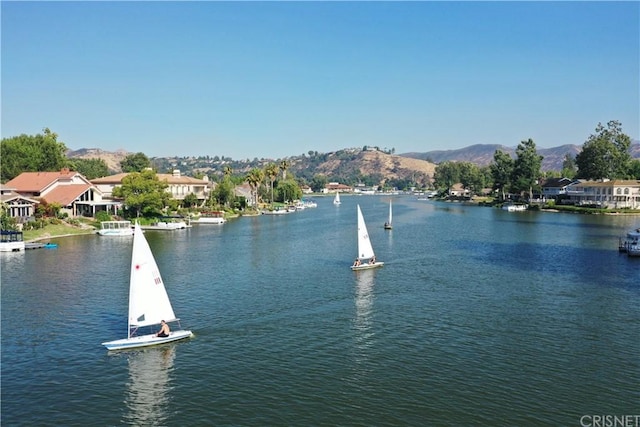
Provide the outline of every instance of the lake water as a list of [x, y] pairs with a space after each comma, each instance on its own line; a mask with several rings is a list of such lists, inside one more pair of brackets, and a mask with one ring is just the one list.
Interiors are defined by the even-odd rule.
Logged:
[[[187, 230], [146, 232], [181, 324], [196, 334], [189, 340], [145, 350], [109, 353], [100, 342], [125, 337], [131, 239], [82, 236], [54, 239], [60, 247], [1, 255], [1, 421], [3, 426], [155, 425], [160, 426], [427, 426], [585, 426], [592, 416], [640, 414], [640, 260], [617, 253], [617, 238], [640, 224], [640, 217], [507, 212], [497, 209], [418, 200], [409, 196], [394, 197], [394, 230], [383, 230], [390, 198], [382, 196], [352, 196], [336, 208], [330, 198], [317, 198], [319, 207], [287, 215], [237, 218], [222, 226], [198, 224]], [[385, 262], [384, 268], [354, 273], [349, 268], [356, 254], [356, 203], [360, 203], [378, 259]]]

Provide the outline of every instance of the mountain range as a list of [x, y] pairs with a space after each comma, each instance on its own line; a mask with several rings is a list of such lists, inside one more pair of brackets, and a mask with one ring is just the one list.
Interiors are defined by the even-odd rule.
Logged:
[[[473, 163], [479, 166], [487, 166], [493, 161], [493, 157], [496, 150], [500, 150], [509, 154], [512, 158], [516, 158], [516, 148], [493, 144], [476, 144], [461, 149], [432, 151], [420, 153], [412, 152], [400, 154], [401, 156], [425, 160], [436, 163], [440, 163], [446, 161], [464, 161]], [[566, 155], [569, 154], [574, 158], [582, 149], [582, 145], [576, 145], [569, 144], [551, 148], [539, 148], [537, 151], [539, 155], [543, 156], [542, 167], [542, 171], [560, 171]], [[632, 158], [640, 159], [640, 141], [633, 141], [629, 151]]]
[[[328, 153], [317, 153], [312, 156], [295, 156], [286, 158], [289, 165], [289, 170], [297, 176], [312, 177], [317, 174], [322, 174], [331, 179], [351, 179], [363, 176], [377, 176], [384, 180], [389, 179], [411, 179], [418, 182], [433, 176], [437, 164], [446, 161], [464, 161], [473, 163], [479, 166], [486, 166], [492, 163], [495, 151], [500, 150], [516, 157], [515, 148], [492, 144], [476, 144], [464, 148], [452, 150], [440, 150], [424, 152], [412, 152], [395, 155], [373, 149], [350, 148]], [[179, 157], [150, 158], [157, 170], [166, 170], [179, 166], [183, 174], [190, 175], [196, 172], [222, 174], [225, 165], [231, 165], [234, 173], [243, 174], [256, 167], [260, 168], [271, 162], [279, 164], [281, 160], [267, 159], [248, 161], [221, 160], [207, 156], [195, 157]], [[110, 152], [95, 148], [85, 148], [67, 152], [67, 158], [98, 158], [103, 159], [113, 173], [121, 172], [120, 163], [127, 155], [134, 153], [121, 150]], [[563, 145], [558, 147], [538, 149], [538, 153], [543, 156], [542, 171], [560, 171], [566, 155], [574, 156], [582, 150], [580, 145]], [[640, 141], [633, 141], [629, 151], [633, 159], [640, 159]]]

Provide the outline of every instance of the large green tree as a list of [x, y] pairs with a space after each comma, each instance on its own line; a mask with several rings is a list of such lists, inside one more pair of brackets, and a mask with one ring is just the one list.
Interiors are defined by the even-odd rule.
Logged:
[[434, 179], [434, 183], [437, 188], [446, 189], [448, 193], [452, 186], [456, 183], [460, 182], [460, 170], [459, 165], [455, 162], [450, 161], [446, 161], [437, 165], [435, 170]]
[[505, 193], [510, 190], [511, 178], [513, 174], [514, 165], [514, 161], [509, 154], [497, 149], [494, 153], [493, 163], [490, 166], [491, 173], [494, 183], [493, 187], [495, 190], [499, 189], [501, 194], [501, 200], [505, 200]]
[[634, 159], [630, 161], [629, 171], [630, 179], [636, 179], [640, 180], [640, 160], [638, 159]]
[[90, 180], [97, 178], [104, 177], [109, 175], [109, 170], [106, 162], [102, 159], [95, 158], [89, 159], [73, 158], [75, 159], [69, 159], [69, 168], [81, 174], [86, 178]]
[[35, 172], [58, 171], [68, 166], [68, 160], [66, 157], [67, 148], [63, 142], [57, 141], [58, 135], [45, 127], [42, 134], [30, 135], [22, 134], [18, 136], [9, 138], [3, 138], [0, 144], [0, 150], [2, 158], [0, 170], [1, 177], [1, 181], [5, 182], [14, 178], [23, 172]]
[[461, 162], [458, 164], [459, 170], [460, 182], [464, 188], [469, 190], [471, 195], [477, 194], [481, 191], [485, 184], [485, 177], [481, 168], [478, 166], [470, 162]]
[[234, 191], [235, 186], [229, 175], [225, 175], [223, 179], [219, 182], [215, 190], [211, 194], [211, 198], [215, 199], [219, 205], [224, 206], [232, 206], [235, 200], [235, 196]]
[[533, 190], [536, 185], [539, 185], [539, 179], [542, 177], [541, 168], [543, 157], [537, 154], [536, 146], [532, 138], [521, 142], [516, 149], [516, 158], [514, 162], [514, 166], [512, 180], [512, 184], [515, 190], [519, 192], [528, 192], [530, 201], [533, 197]]
[[574, 178], [577, 172], [577, 168], [575, 158], [571, 154], [567, 153], [563, 161], [561, 173], [562, 177], [570, 178]]
[[150, 217], [160, 215], [165, 206], [168, 206], [171, 196], [166, 190], [168, 184], [164, 181], [160, 181], [154, 171], [150, 170], [143, 170], [145, 171], [131, 173], [122, 179], [122, 185], [114, 188], [113, 193], [114, 197], [123, 199], [125, 207], [130, 216], [138, 217], [142, 216]]
[[138, 152], [138, 153], [127, 155], [120, 163], [123, 172], [141, 172], [148, 168], [151, 168], [151, 162], [149, 158], [142, 152]]
[[321, 192], [326, 186], [328, 182], [327, 176], [318, 174], [314, 175], [311, 181], [310, 188], [311, 186], [312, 191], [317, 192]]
[[291, 179], [287, 179], [278, 182], [276, 190], [276, 200], [282, 202], [288, 202], [301, 199], [303, 193], [298, 184], [295, 180]]
[[589, 136], [588, 140], [583, 145], [582, 150], [576, 157], [576, 162], [578, 169], [577, 177], [585, 179], [601, 179], [605, 178], [612, 179], [629, 177], [631, 158], [629, 151], [631, 141], [630, 137], [623, 133], [621, 123], [617, 121], [608, 121], [606, 129], [600, 122], [595, 129], [596, 133]]

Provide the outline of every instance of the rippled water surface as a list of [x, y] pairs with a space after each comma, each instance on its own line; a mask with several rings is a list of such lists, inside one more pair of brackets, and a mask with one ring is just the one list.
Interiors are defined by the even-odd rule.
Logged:
[[[388, 210], [388, 197], [353, 196], [336, 208], [329, 198], [318, 198], [319, 207], [288, 215], [237, 218], [224, 225], [196, 225], [189, 230], [145, 233], [155, 254], [175, 310], [183, 326], [196, 332], [192, 340], [145, 350], [109, 353], [99, 343], [125, 336], [131, 239], [82, 236], [57, 239], [58, 249], [2, 255], [1, 425], [150, 425], [177, 426], [340, 425], [344, 426], [449, 425], [499, 426], [579, 425], [581, 416], [589, 414], [637, 414], [640, 397], [640, 260], [617, 253], [617, 238], [640, 223], [639, 217], [574, 215], [553, 213], [509, 213], [500, 210], [395, 197], [393, 231], [382, 229]], [[356, 202], [361, 205], [377, 257], [386, 263], [382, 269], [355, 273], [348, 269], [356, 253]]]

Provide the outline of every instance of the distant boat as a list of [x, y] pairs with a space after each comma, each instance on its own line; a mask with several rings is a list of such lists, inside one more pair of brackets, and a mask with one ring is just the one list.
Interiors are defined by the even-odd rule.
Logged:
[[101, 224], [101, 229], [96, 232], [102, 236], [131, 236], [134, 234], [132, 226], [131, 221], [102, 221]]
[[354, 263], [351, 267], [353, 271], [382, 267], [384, 263], [376, 260], [374, 251], [371, 243], [369, 237], [365, 222], [359, 205], [357, 205], [357, 234], [358, 238], [357, 242], [358, 246], [358, 254]]
[[189, 227], [185, 221], [158, 221], [150, 225], [140, 227], [144, 230], [153, 230], [170, 231], [182, 229], [185, 229]]
[[389, 204], [389, 208], [388, 219], [384, 224], [384, 228], [388, 230], [391, 230], [392, 228], [392, 203], [390, 200]]
[[128, 338], [101, 343], [109, 350], [118, 350], [150, 346], [166, 343], [191, 337], [193, 335], [191, 331], [179, 329], [170, 331], [169, 335], [165, 337], [159, 337], [154, 333], [142, 335], [137, 335], [139, 328], [145, 327], [150, 328], [159, 326], [163, 320], [167, 323], [177, 323], [179, 328], [179, 319], [176, 318], [155, 260], [152, 252], [140, 226], [136, 222], [134, 229], [133, 247], [131, 261], [128, 325]]
[[626, 252], [628, 256], [636, 257], [640, 255], [640, 227], [627, 233], [624, 238], [620, 238], [619, 245], [619, 252]]
[[285, 207], [277, 207], [275, 208], [270, 210], [266, 209], [267, 210], [262, 210], [261, 213], [263, 215], [283, 215], [291, 213], [292, 211]]
[[505, 211], [511, 212], [526, 211], [527, 209], [527, 205], [521, 204], [507, 203], [502, 205], [502, 210], [507, 210]]
[[202, 212], [200, 217], [192, 221], [197, 224], [223, 224], [227, 221], [224, 217], [224, 212], [220, 211], [215, 211], [211, 212]]
[[334, 201], [333, 200], [334, 205], [339, 205], [341, 204], [339, 192], [336, 192], [335, 196]]
[[318, 206], [316, 202], [312, 200], [304, 200], [302, 201], [305, 208], [315, 208]]

